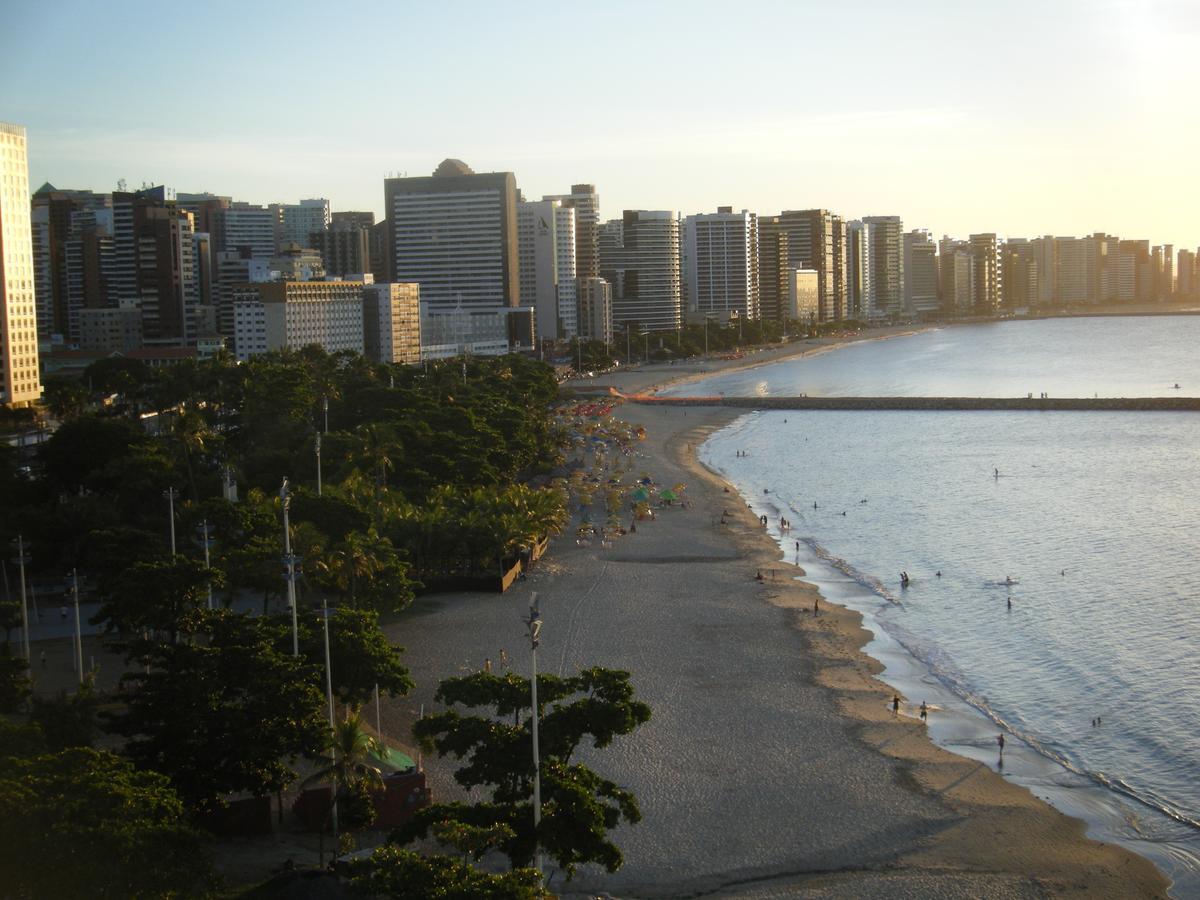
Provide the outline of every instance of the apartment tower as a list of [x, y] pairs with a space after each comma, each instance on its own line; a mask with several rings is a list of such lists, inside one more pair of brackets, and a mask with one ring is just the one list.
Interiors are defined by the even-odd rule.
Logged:
[[41, 396], [39, 369], [37, 319], [26, 135], [24, 127], [0, 122], [0, 403], [10, 406], [26, 406]]

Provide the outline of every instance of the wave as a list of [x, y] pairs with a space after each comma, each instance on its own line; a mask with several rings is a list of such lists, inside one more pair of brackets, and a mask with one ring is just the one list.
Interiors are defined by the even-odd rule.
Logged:
[[[1040, 755], [1070, 772], [1150, 809], [1154, 810], [1189, 828], [1200, 831], [1200, 821], [1190, 817], [1169, 800], [1149, 790], [1136, 788], [1121, 778], [1082, 767], [1065, 754], [1039, 740], [1037, 736], [1007, 720], [988, 703], [987, 697], [974, 692], [965, 679], [942, 654], [937, 647], [927, 647], [906, 629], [882, 620], [875, 620], [905, 651], [924, 665], [935, 678], [960, 699], [1001, 728], [1016, 737]], [[860, 570], [846, 560], [830, 552], [811, 537], [800, 539], [817, 558], [876, 595], [893, 604], [903, 607], [903, 603], [876, 577]], [[1129, 826], [1144, 839], [1150, 839], [1134, 821], [1128, 821]]]
[[799, 540], [808, 547], [811, 552], [823, 562], [845, 575], [855, 582], [888, 602], [903, 607], [902, 601], [895, 595], [877, 578], [859, 570], [846, 560], [831, 553], [810, 537], [804, 537]]

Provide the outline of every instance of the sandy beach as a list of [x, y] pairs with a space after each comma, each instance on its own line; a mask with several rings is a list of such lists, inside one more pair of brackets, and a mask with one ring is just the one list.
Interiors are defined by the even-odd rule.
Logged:
[[[616, 415], [648, 430], [632, 472], [650, 474], [660, 486], [686, 482], [691, 508], [670, 507], [609, 547], [576, 545], [573, 529], [555, 541], [544, 563], [507, 595], [451, 594], [421, 599], [389, 628], [419, 684], [413, 696], [385, 704], [383, 727], [388, 736], [401, 736], [423, 703], [430, 708], [438, 679], [498, 662], [502, 648], [517, 671], [529, 674], [528, 649], [521, 620], [536, 589], [545, 622], [538, 665], [542, 671], [565, 673], [593, 664], [626, 669], [654, 715], [645, 727], [584, 759], [638, 796], [645, 820], [616, 832], [626, 865], [614, 875], [583, 869], [572, 883], [551, 882], [565, 896], [674, 897], [712, 896], [997, 897], [1165, 897], [1168, 883], [1151, 863], [1119, 847], [1087, 840], [1082, 822], [1065, 816], [980, 763], [937, 749], [918, 719], [890, 714], [891, 691], [873, 677], [880, 665], [860, 651], [868, 636], [858, 615], [827, 603], [802, 581], [740, 497], [695, 461], [694, 448], [738, 414], [728, 410], [624, 405]], [[595, 379], [634, 392], [687, 374], [687, 366], [654, 366]], [[428, 777], [441, 798], [460, 796], [449, 761], [425, 759]], [[765, 362], [760, 354], [716, 368]]]

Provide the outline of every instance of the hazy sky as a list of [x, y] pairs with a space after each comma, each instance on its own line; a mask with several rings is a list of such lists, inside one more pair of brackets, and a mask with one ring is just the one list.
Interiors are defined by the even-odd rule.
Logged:
[[822, 206], [845, 215], [900, 214], [907, 225], [956, 234], [989, 230], [1012, 236], [1106, 232], [1192, 247], [1200, 243], [1200, 0], [1006, 0], [1002, 2], [645, 2], [321, 3], [5, 0], [0, 41], [0, 117], [29, 129], [31, 183], [109, 191], [121, 177], [262, 203], [325, 195], [336, 209], [383, 210], [382, 178], [388, 173], [429, 174], [444, 156], [460, 157], [477, 171], [511, 170], [528, 198], [566, 191], [573, 182], [596, 183], [606, 218], [628, 207], [704, 212], [723, 204], [763, 213]]

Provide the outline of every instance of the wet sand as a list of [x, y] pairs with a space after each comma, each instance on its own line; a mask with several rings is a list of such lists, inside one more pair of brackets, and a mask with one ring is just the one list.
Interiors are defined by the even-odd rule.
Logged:
[[[554, 542], [544, 564], [506, 595], [454, 594], [422, 599], [388, 628], [419, 684], [412, 697], [386, 703], [382, 727], [392, 738], [403, 733], [423, 702], [430, 708], [438, 679], [498, 662], [502, 647], [516, 670], [528, 675], [529, 653], [522, 623], [533, 590], [538, 591], [544, 621], [538, 669], [562, 674], [590, 664], [628, 669], [639, 696], [653, 707], [653, 719], [636, 733], [581, 758], [638, 796], [645, 820], [615, 832], [626, 865], [613, 875], [588, 867], [567, 885], [557, 876], [551, 885], [566, 896], [675, 897], [695, 896], [1016, 897], [1165, 897], [1167, 882], [1151, 863], [1123, 849], [1087, 840], [1082, 822], [1068, 818], [983, 765], [935, 748], [919, 721], [889, 713], [890, 690], [872, 677], [881, 667], [860, 651], [868, 636], [858, 615], [820, 600], [821, 615], [811, 613], [817, 589], [792, 578], [799, 570], [780, 561], [779, 549], [740, 497], [695, 461], [694, 447], [738, 414], [729, 410], [625, 405], [616, 414], [648, 430], [631, 475], [650, 474], [662, 487], [685, 481], [692, 509], [668, 508], [607, 548], [576, 545], [573, 528]], [[683, 373], [678, 366], [628, 371], [603, 381], [633, 392]], [[449, 761], [425, 760], [427, 773], [440, 798], [460, 796]]]

